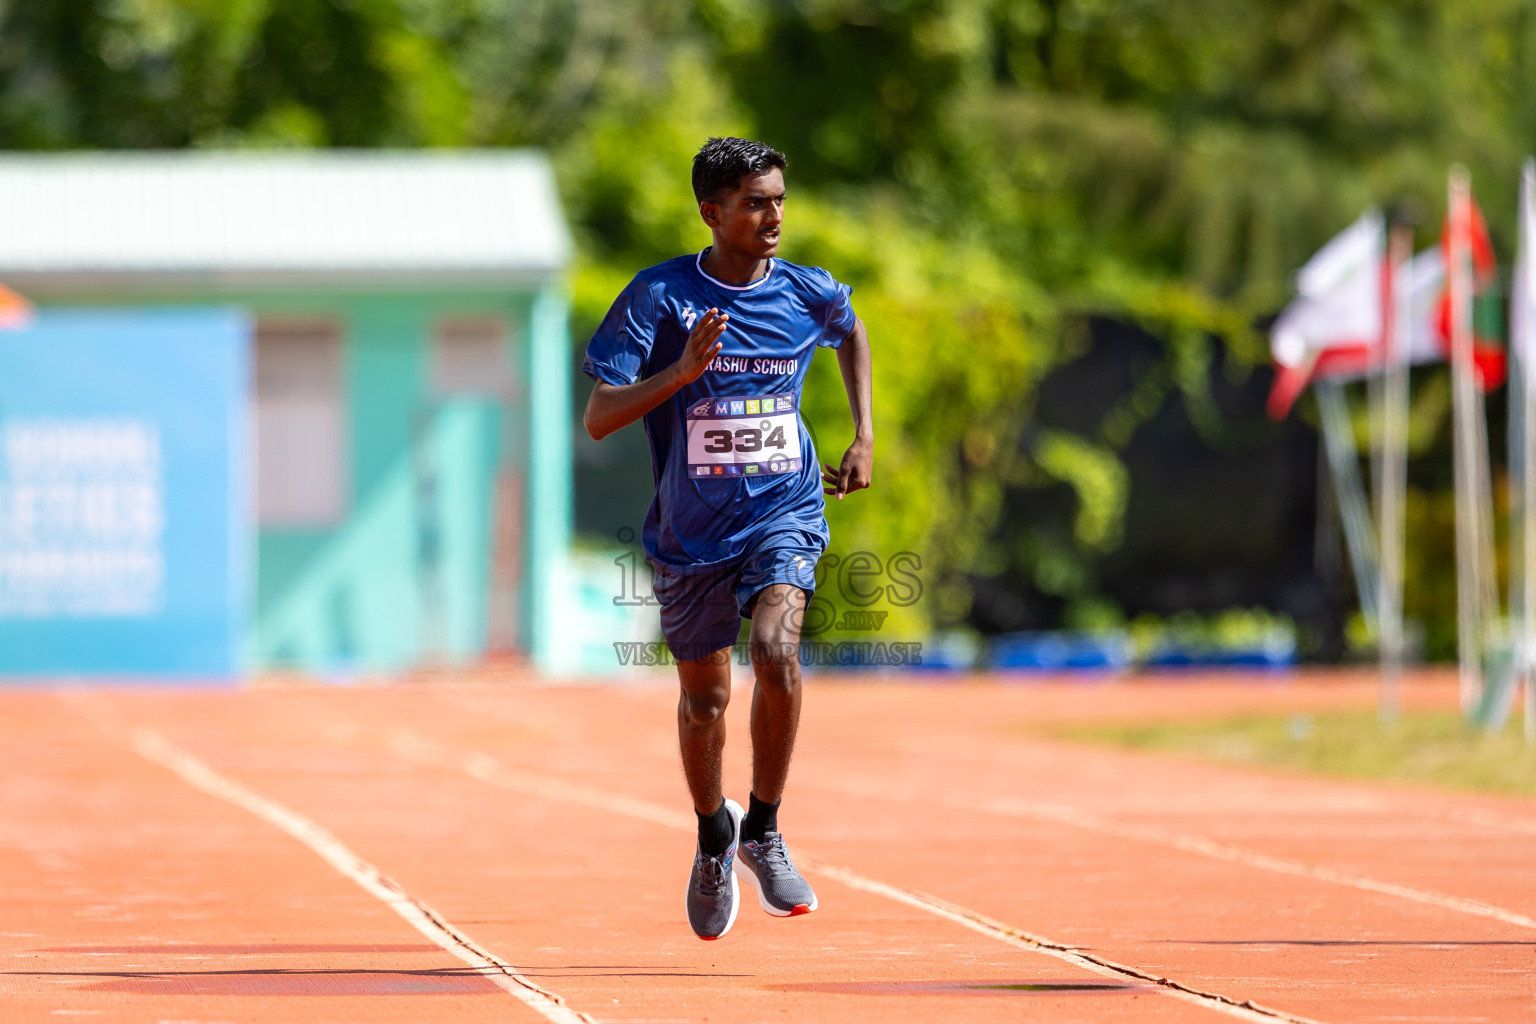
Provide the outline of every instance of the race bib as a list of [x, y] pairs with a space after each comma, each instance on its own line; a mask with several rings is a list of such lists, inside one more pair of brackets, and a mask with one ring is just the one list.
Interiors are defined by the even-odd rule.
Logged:
[[798, 422], [793, 395], [774, 395], [748, 398], [710, 398], [699, 401], [689, 408], [687, 423], [688, 464], [690, 476], [698, 477], [739, 477], [796, 472], [802, 467]]

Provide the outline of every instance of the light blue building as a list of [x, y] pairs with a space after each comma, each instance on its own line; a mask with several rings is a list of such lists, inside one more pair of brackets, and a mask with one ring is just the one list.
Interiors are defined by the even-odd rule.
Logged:
[[233, 516], [254, 567], [241, 659], [247, 668], [367, 672], [468, 664], [496, 654], [525, 655], [543, 667], [558, 668], [568, 636], [568, 557], [571, 525], [570, 350], [562, 277], [571, 249], [549, 165], [534, 152], [367, 152], [5, 155], [0, 161], [0, 277], [45, 311], [73, 307], [143, 311], [175, 307], [236, 307], [252, 326], [247, 390], [237, 414], [250, 444], [233, 461], [247, 476], [248, 516]]

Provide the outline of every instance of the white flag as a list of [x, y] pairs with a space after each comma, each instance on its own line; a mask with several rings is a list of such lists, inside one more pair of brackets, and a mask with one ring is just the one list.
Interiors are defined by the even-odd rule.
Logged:
[[1272, 328], [1272, 354], [1279, 365], [1293, 367], [1304, 365], [1314, 353], [1342, 345], [1377, 344], [1381, 334], [1381, 271], [1385, 257], [1383, 220], [1380, 212], [1372, 208], [1320, 250], [1296, 275], [1298, 298], [1286, 307]]
[[[1397, 287], [1406, 290], [1404, 313], [1407, 317], [1406, 360], [1412, 366], [1446, 361], [1448, 345], [1441, 330], [1440, 303], [1444, 289], [1445, 269], [1443, 251], [1438, 245], [1414, 255], [1399, 272]], [[1342, 362], [1334, 365], [1320, 364], [1315, 370], [1316, 376], [1350, 380], [1360, 379], [1379, 370], [1374, 358], [1367, 365]]]
[[1271, 330], [1271, 350], [1277, 373], [1270, 399], [1270, 415], [1282, 418], [1315, 371], [1356, 372], [1368, 367], [1380, 342], [1383, 329], [1382, 306], [1382, 275], [1385, 259], [1385, 234], [1382, 214], [1373, 207], [1316, 253], [1296, 275], [1298, 297], [1281, 312]]

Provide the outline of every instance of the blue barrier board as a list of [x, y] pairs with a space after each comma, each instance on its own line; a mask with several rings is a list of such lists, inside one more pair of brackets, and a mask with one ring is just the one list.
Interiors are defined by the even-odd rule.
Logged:
[[65, 676], [230, 680], [240, 675], [250, 587], [249, 320], [239, 309], [193, 307], [114, 310], [44, 309], [25, 329], [0, 331], [0, 677], [35, 679]]

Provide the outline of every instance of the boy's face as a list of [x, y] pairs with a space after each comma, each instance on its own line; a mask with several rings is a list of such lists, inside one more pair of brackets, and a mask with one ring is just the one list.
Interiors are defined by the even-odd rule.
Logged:
[[736, 189], [719, 197], [718, 202], [706, 201], [700, 204], [701, 216], [713, 231], [717, 247], [762, 259], [775, 256], [779, 244], [786, 191], [781, 170], [772, 168], [765, 172], [743, 177]]

